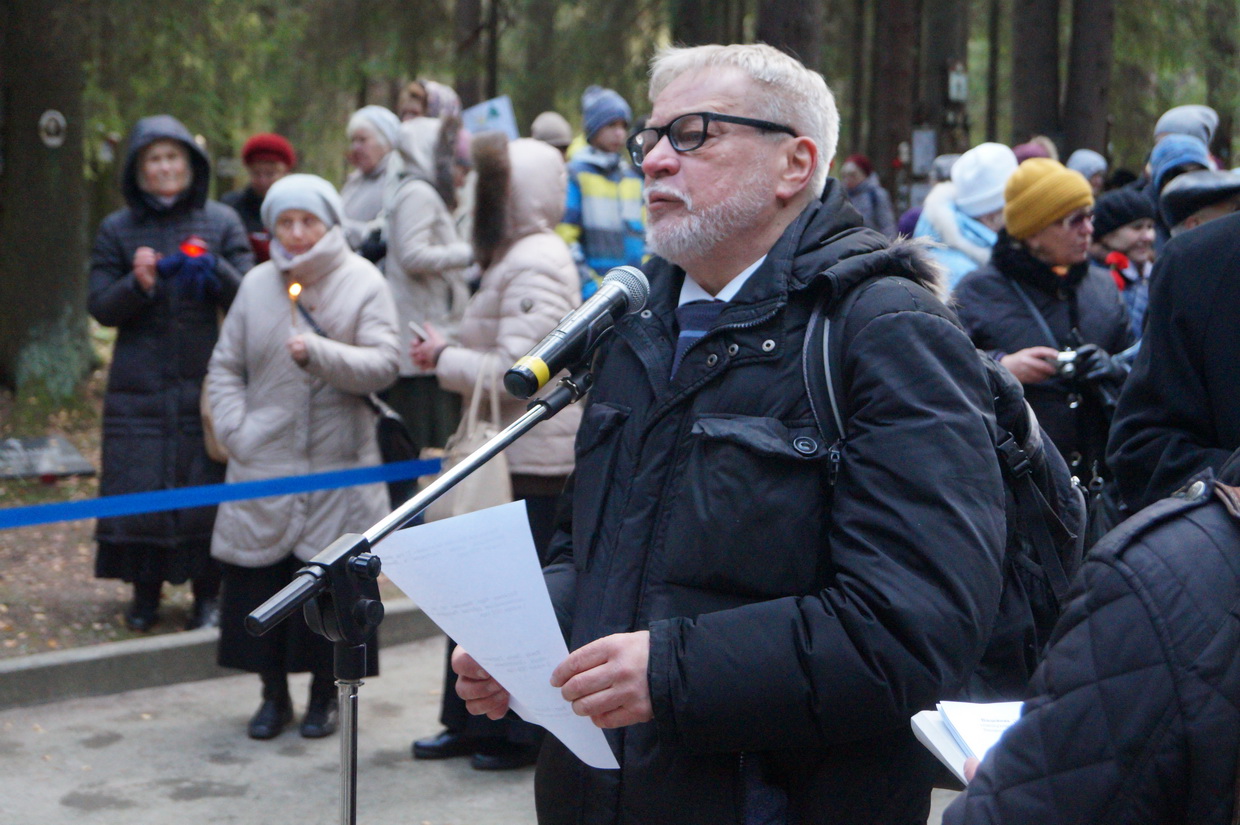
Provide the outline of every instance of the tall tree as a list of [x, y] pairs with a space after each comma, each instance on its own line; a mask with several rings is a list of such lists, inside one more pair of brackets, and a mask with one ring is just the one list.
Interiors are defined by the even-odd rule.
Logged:
[[0, 123], [0, 263], [0, 382], [21, 392], [45, 390], [54, 397], [69, 399], [88, 368], [90, 356], [85, 331], [85, 252], [82, 97], [84, 78], [81, 64], [82, 32], [78, 3], [67, 0], [12, 0], [0, 9], [0, 96], [4, 103]]
[[1074, 0], [1067, 86], [1064, 102], [1062, 119], [1066, 151], [1087, 148], [1106, 153], [1115, 21], [1114, 0]]
[[558, 0], [526, 0], [523, 16], [525, 36], [523, 69], [525, 82], [513, 89], [514, 104], [519, 124], [528, 125], [538, 113], [555, 108], [560, 64], [557, 51], [556, 12], [559, 5]]
[[707, 0], [671, 0], [671, 20], [672, 38], [675, 43], [682, 45], [699, 45], [713, 43], [728, 42], [730, 33], [727, 29], [727, 15], [722, 13], [718, 3]]
[[873, 49], [874, 67], [869, 121], [870, 125], [869, 155], [885, 187], [894, 192], [896, 182], [896, 165], [900, 144], [910, 140], [913, 123], [918, 37], [918, 0], [876, 0], [876, 24]]
[[454, 20], [455, 50], [455, 89], [466, 107], [473, 105], [483, 100], [483, 79], [482, 66], [484, 25], [482, 4], [481, 0], [456, 0]]
[[1059, 108], [1059, 0], [1014, 0], [1012, 17], [1012, 122], [1013, 142], [1023, 142], [1036, 133], [1058, 139], [1060, 135]]
[[1220, 123], [1215, 133], [1212, 150], [1228, 169], [1234, 165], [1232, 152], [1233, 134], [1236, 113], [1240, 106], [1240, 34], [1237, 30], [1240, 26], [1236, 0], [1208, 0], [1205, 5], [1206, 41], [1207, 48], [1205, 66], [1207, 103], [1219, 113]]
[[969, 0], [922, 0], [922, 28], [916, 121], [936, 129], [938, 154], [963, 152], [969, 148], [969, 133], [967, 119], [967, 85], [965, 99], [953, 100], [949, 98], [949, 77], [956, 70], [966, 70], [968, 66]]
[[757, 39], [798, 57], [806, 66], [815, 67], [819, 65], [821, 57], [824, 10], [823, 0], [763, 0], [759, 7], [757, 27]]

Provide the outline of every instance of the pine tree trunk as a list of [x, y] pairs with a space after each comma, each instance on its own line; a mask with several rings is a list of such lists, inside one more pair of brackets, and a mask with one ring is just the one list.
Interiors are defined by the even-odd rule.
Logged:
[[728, 42], [727, 17], [720, 9], [721, 3], [710, 0], [674, 0], [671, 4], [671, 17], [672, 39], [675, 44], [688, 46]]
[[917, 122], [936, 129], [938, 136], [938, 154], [959, 153], [969, 149], [969, 133], [965, 116], [967, 111], [965, 103], [955, 103], [948, 100], [948, 80], [950, 68], [957, 66], [968, 69], [969, 0], [923, 0], [922, 16], [921, 58]]
[[1115, 21], [1114, 0], [1074, 0], [1072, 32], [1066, 93], [1063, 110], [1063, 125], [1065, 133], [1065, 150], [1069, 152], [1085, 147], [1106, 154]]
[[483, 51], [483, 35], [484, 31], [481, 0], [456, 0], [454, 10], [455, 57], [454, 88], [466, 108], [483, 101], [482, 75]]
[[1240, 23], [1236, 0], [1208, 0], [1204, 15], [1208, 28], [1205, 68], [1207, 87], [1207, 103], [1219, 113], [1220, 121], [1211, 147], [1212, 151], [1223, 163], [1223, 168], [1234, 167], [1232, 148], [1235, 113], [1240, 105], [1240, 35], [1237, 31]]
[[1059, 109], [1059, 0], [1017, 0], [1013, 3], [1012, 74], [1012, 143], [1024, 143], [1033, 135], [1040, 134], [1055, 138], [1060, 137]]
[[[45, 390], [58, 399], [70, 398], [91, 364], [85, 324], [86, 282], [86, 237], [83, 169], [82, 40], [80, 8], [69, 0], [12, 0], [0, 9], [0, 93], [5, 105], [0, 114], [0, 294], [0, 382], [21, 392]], [[65, 130], [39, 124], [55, 122], [54, 111], [64, 116]]]
[[877, 0], [874, 46], [874, 66], [870, 100], [870, 127], [869, 156], [885, 187], [891, 192], [895, 192], [896, 176], [895, 162], [898, 157], [900, 143], [911, 140], [913, 120], [918, 29], [917, 0]]
[[824, 10], [822, 0], [766, 0], [760, 4], [757, 28], [757, 39], [795, 56], [808, 66], [817, 70], [821, 55]]

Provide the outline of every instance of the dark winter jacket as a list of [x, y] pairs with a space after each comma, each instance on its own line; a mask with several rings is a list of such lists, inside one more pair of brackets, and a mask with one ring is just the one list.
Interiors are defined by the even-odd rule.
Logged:
[[[104, 218], [92, 251], [88, 304], [91, 315], [101, 324], [118, 328], [104, 405], [101, 496], [222, 482], [223, 466], [211, 461], [204, 450], [200, 412], [200, 388], [217, 335], [218, 313], [232, 303], [243, 273], [252, 266], [250, 244], [234, 210], [207, 199], [208, 160], [184, 127], [169, 115], [141, 119], [133, 132], [121, 184], [128, 206]], [[209, 543], [215, 507], [99, 519], [95, 535], [102, 541], [176, 546], [182, 542]], [[165, 256], [172, 256], [189, 236], [200, 236], [217, 260], [218, 293], [200, 296], [176, 278], [159, 278], [152, 296], [141, 290], [131, 269], [136, 249], [146, 245]], [[138, 156], [142, 148], [162, 138], [176, 139], [189, 149], [192, 173], [191, 185], [169, 207], [138, 187]]]
[[[1092, 342], [1110, 354], [1118, 353], [1134, 343], [1125, 307], [1110, 276], [1090, 271], [1087, 262], [1071, 267], [1065, 276], [1059, 276], [1002, 230], [989, 264], [965, 276], [954, 291], [957, 314], [975, 345], [996, 359], [1033, 346], [1047, 346], [1064, 351]], [[1109, 421], [1095, 394], [1085, 392], [1078, 410], [1069, 409], [1069, 396], [1075, 387], [1068, 379], [1056, 376], [1025, 387], [1025, 395], [1040, 422], [1070, 466], [1085, 482], [1093, 460], [1103, 458]], [[1034, 304], [1055, 336], [1050, 340], [1017, 291], [1018, 285]]]
[[[658, 258], [646, 268], [653, 288], [647, 310], [623, 319], [596, 359], [596, 382], [579, 431], [570, 523], [558, 532], [546, 580], [572, 649], [611, 633], [650, 630], [648, 677], [655, 721], [607, 732], [621, 771], [590, 770], [549, 736], [540, 758], [537, 793], [540, 823], [739, 823], [753, 801], [745, 789], [758, 781], [787, 793], [789, 823], [924, 823], [935, 769], [910, 732], [909, 717], [958, 685], [977, 662], [997, 609], [1004, 530], [1003, 491], [988, 430], [994, 424], [986, 378], [974, 348], [929, 287], [932, 271], [909, 245], [891, 249], [844, 201], [838, 182], [829, 183], [822, 202], [812, 204], [794, 221], [708, 333], [691, 347], [670, 381], [676, 332], [673, 312], [685, 274]], [[844, 338], [848, 440], [833, 489], [828, 484], [830, 461], [806, 396], [802, 352], [805, 328], [816, 298], [887, 273], [905, 275], [868, 284], [848, 315]]]
[[[1057, 626], [1049, 653], [1035, 675], [1023, 716], [990, 751], [966, 793], [944, 814], [944, 825], [1069, 825], [1149, 825], [1162, 824], [1227, 825], [1232, 822], [1240, 723], [1240, 491], [1207, 478], [1190, 485], [1182, 498], [1166, 499], [1133, 517], [1095, 546], [1075, 583], [1073, 598]], [[1236, 483], [1240, 473], [1224, 471], [1224, 477]]]
[[1143, 344], [1119, 402], [1108, 448], [1108, 460], [1125, 501], [1135, 510], [1171, 493], [1204, 467], [1219, 468], [1240, 444], [1240, 280], [1240, 215], [1223, 217], [1171, 240], [1155, 265]]
[[235, 210], [241, 219], [250, 241], [256, 264], [264, 262], [270, 258], [269, 252], [271, 236], [264, 226], [261, 217], [261, 207], [263, 198], [257, 194], [250, 185], [242, 189], [226, 193], [220, 198], [221, 202]]

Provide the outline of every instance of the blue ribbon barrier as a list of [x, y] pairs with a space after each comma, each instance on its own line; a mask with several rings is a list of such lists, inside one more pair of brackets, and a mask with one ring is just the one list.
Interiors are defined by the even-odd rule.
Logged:
[[64, 521], [118, 516], [215, 505], [225, 502], [334, 489], [371, 483], [404, 480], [439, 473], [442, 463], [435, 459], [397, 462], [383, 465], [246, 482], [230, 483], [118, 495], [79, 501], [0, 509], [0, 530]]

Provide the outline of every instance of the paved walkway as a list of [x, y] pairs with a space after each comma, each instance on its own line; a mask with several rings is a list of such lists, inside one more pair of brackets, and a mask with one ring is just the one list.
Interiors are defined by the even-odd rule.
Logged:
[[[273, 741], [259, 742], [246, 738], [245, 725], [260, 701], [257, 677], [242, 675], [0, 711], [0, 822], [46, 825], [213, 823], [332, 825], [339, 822], [339, 737], [306, 741], [293, 726]], [[443, 658], [443, 638], [433, 638], [383, 649], [380, 675], [360, 688], [358, 825], [521, 825], [533, 823], [533, 768], [495, 774], [473, 771], [465, 759], [413, 763], [409, 753], [410, 740], [436, 731]], [[300, 714], [308, 686], [308, 676], [293, 677], [294, 698]]]
[[[255, 676], [241, 674], [0, 711], [0, 822], [42, 825], [145, 825], [233, 823], [248, 825], [333, 825], [340, 822], [339, 736], [318, 740], [301, 739], [294, 725], [273, 741], [259, 742], [246, 738], [246, 722], [259, 703], [259, 683]], [[383, 648], [382, 674], [360, 688], [358, 825], [534, 825], [532, 768], [503, 773], [474, 772], [463, 759], [415, 763], [408, 754], [412, 738], [436, 732], [443, 659], [442, 636]], [[309, 679], [305, 674], [292, 678], [295, 703], [302, 712]], [[929, 825], [938, 825], [942, 808], [955, 794], [937, 791]]]

